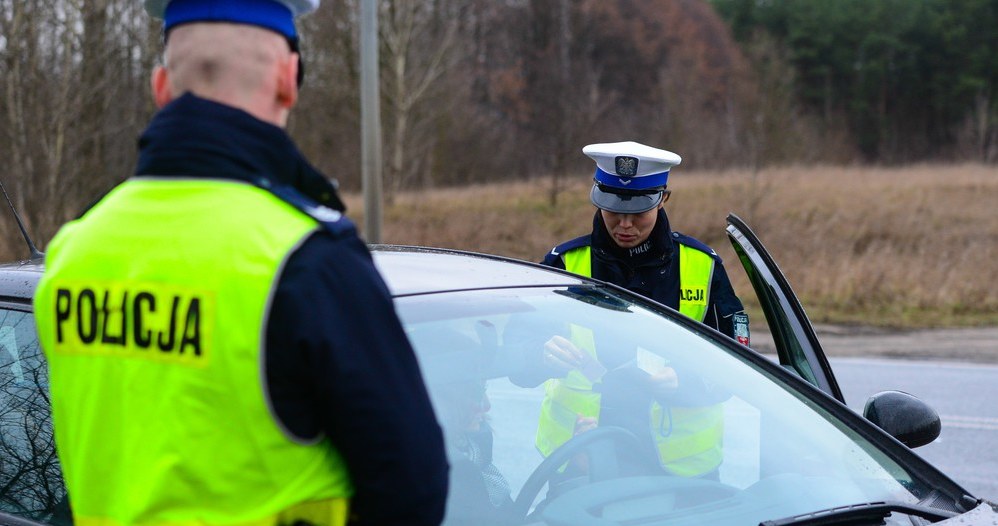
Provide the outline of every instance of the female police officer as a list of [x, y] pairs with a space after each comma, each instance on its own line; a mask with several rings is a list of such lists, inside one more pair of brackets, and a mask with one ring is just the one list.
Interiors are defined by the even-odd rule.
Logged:
[[[541, 263], [612, 283], [676, 309], [748, 345], [748, 320], [716, 252], [694, 238], [672, 231], [664, 207], [670, 195], [667, 185], [670, 169], [682, 161], [677, 154], [634, 142], [591, 144], [582, 149], [597, 165], [590, 197], [597, 209], [591, 233], [554, 247]], [[585, 327], [572, 327], [566, 336], [555, 336], [544, 344], [543, 359], [548, 370], [560, 370], [563, 378], [550, 379], [536, 437], [538, 448], [546, 455], [569, 438], [596, 425], [601, 399], [593, 384], [601, 379], [592, 372], [592, 357], [613, 368], [596, 346], [594, 337]], [[656, 430], [652, 432], [663, 468], [683, 476], [714, 476], [721, 461], [722, 414], [715, 400], [698, 407], [652, 408], [652, 413], [665, 411], [671, 415], [672, 428], [667, 435]], [[669, 367], [648, 378], [658, 391], [674, 389], [684, 381]], [[588, 368], [590, 375], [579, 374]]]
[[632, 142], [589, 144], [582, 151], [597, 163], [590, 199], [597, 208], [591, 233], [558, 245], [545, 256], [543, 264], [610, 282], [669, 306], [734, 338], [736, 323], [747, 323], [747, 319], [736, 315], [742, 313], [743, 307], [733, 290], [720, 259], [714, 251], [696, 239], [671, 230], [664, 206], [672, 192], [666, 189], [670, 169], [682, 161], [675, 153]]

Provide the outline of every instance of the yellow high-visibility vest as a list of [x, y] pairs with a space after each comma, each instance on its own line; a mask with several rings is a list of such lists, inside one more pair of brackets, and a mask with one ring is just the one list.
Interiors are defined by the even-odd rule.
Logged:
[[245, 183], [225, 180], [133, 178], [119, 186], [81, 218], [64, 226], [48, 246], [45, 273], [36, 290], [35, 313], [41, 345], [48, 360], [55, 438], [76, 525], [91, 526], [278, 526], [303, 521], [318, 526], [344, 525], [352, 488], [344, 462], [327, 440], [304, 444], [284, 430], [273, 413], [265, 383], [264, 328], [272, 294], [286, 257], [319, 227], [317, 222], [266, 191]]
[[[714, 267], [714, 259], [709, 254], [680, 243], [679, 247], [680, 287], [679, 312], [692, 319], [701, 322], [705, 319]], [[591, 247], [587, 245], [570, 250], [563, 254], [566, 270], [573, 273], [587, 277], [592, 277]]]
[[[657, 402], [652, 402], [649, 421], [650, 430], [658, 450], [660, 465], [673, 473], [684, 476], [696, 476], [715, 470], [722, 460], [723, 412], [719, 405], [699, 407], [663, 407]], [[580, 416], [599, 418], [600, 394], [594, 391], [592, 383], [576, 370], [572, 370], [563, 379], [552, 379], [545, 382], [545, 392], [535, 442], [539, 450], [546, 456], [573, 436], [576, 419]], [[715, 259], [702, 251], [680, 244], [679, 256], [680, 276], [680, 313], [701, 322], [705, 319]], [[591, 247], [583, 246], [564, 252], [565, 270], [591, 278]], [[596, 357], [593, 334], [589, 329], [572, 325], [571, 330], [571, 341], [580, 349]]]

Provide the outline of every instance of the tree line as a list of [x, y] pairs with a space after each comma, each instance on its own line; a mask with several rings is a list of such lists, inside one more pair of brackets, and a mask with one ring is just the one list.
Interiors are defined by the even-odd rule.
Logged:
[[998, 3], [994, 0], [796, 0], [791, 2], [750, 0], [711, 0], [718, 12], [728, 21], [736, 38], [743, 48], [770, 41], [795, 72], [795, 99], [827, 125], [840, 121], [865, 160], [886, 163], [942, 159], [973, 160], [994, 163], [998, 158]]
[[[579, 150], [590, 142], [636, 140], [681, 153], [684, 168], [763, 167], [776, 164], [826, 162], [902, 163], [938, 159], [996, 162], [996, 0], [863, 0], [771, 2], [756, 0], [381, 0], [378, 5], [385, 189], [389, 198], [402, 189], [543, 177], [543, 188], [555, 201], [564, 177], [588, 176], [590, 164]], [[48, 239], [57, 227], [132, 172], [137, 137], [153, 111], [147, 76], [160, 57], [163, 37], [159, 23], [147, 17], [136, 0], [0, 0], [0, 176], [39, 239]], [[317, 12], [300, 20], [306, 77], [298, 108], [288, 130], [315, 165], [350, 190], [360, 189], [358, 31], [358, 0], [326, 0]]]

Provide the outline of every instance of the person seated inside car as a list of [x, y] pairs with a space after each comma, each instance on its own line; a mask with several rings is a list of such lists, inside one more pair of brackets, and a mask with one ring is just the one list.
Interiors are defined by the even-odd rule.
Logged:
[[414, 331], [410, 336], [420, 358], [422, 368], [427, 379], [428, 389], [444, 432], [449, 461], [451, 465], [449, 492], [445, 525], [495, 525], [511, 523], [510, 509], [513, 504], [509, 482], [493, 462], [493, 431], [487, 416], [491, 406], [486, 389], [486, 373], [490, 358], [484, 349], [470, 337], [449, 329]]
[[449, 420], [444, 426], [446, 440], [450, 451], [451, 469], [450, 497], [448, 501], [447, 524], [506, 524], [509, 518], [508, 512], [513, 502], [509, 483], [493, 462], [493, 432], [488, 419], [490, 404], [484, 381], [473, 381], [441, 388], [441, 418]]

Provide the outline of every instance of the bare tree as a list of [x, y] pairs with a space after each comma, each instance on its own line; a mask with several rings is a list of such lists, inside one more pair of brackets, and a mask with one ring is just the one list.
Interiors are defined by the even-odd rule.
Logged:
[[432, 186], [428, 162], [435, 137], [431, 123], [451, 108], [452, 94], [445, 95], [442, 79], [464, 58], [459, 40], [461, 24], [465, 20], [464, 3], [459, 0], [435, 0], [422, 2], [381, 2], [380, 38], [382, 42], [383, 75], [387, 130], [386, 149], [388, 153], [387, 174], [387, 198], [391, 200], [392, 195], [401, 188], [411, 184], [413, 178], [420, 178], [424, 186]]
[[359, 78], [358, 63], [358, 8], [356, 0], [348, 0], [340, 2], [327, 2], [316, 12], [300, 19], [299, 28], [305, 72], [305, 77], [298, 106], [291, 116], [288, 129], [304, 153], [322, 171], [350, 188], [360, 188]]
[[[0, 90], [0, 152], [7, 161], [0, 170], [0, 177], [7, 184], [31, 230], [40, 240], [48, 239], [65, 220], [73, 216], [118, 181], [128, 176], [134, 164], [136, 135], [152, 110], [147, 87], [148, 64], [152, 55], [150, 34], [156, 31], [142, 11], [141, 4], [127, 0], [0, 0], [0, 76], [3, 80]], [[5, 236], [9, 255], [25, 253], [16, 244], [16, 236]], [[9, 232], [13, 222], [6, 223]]]

